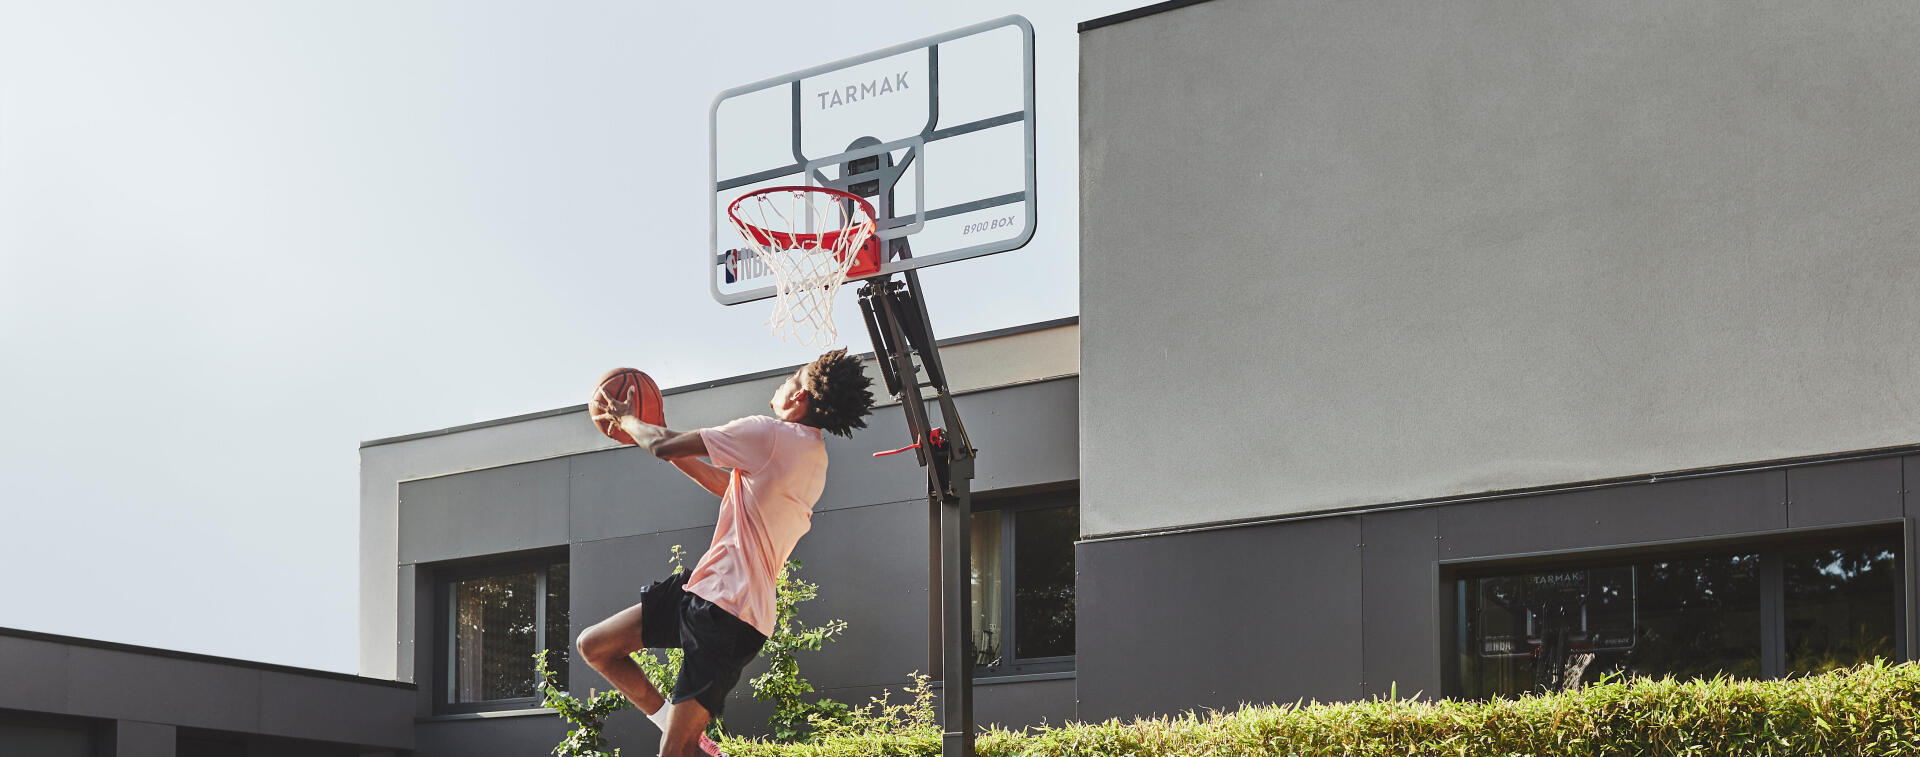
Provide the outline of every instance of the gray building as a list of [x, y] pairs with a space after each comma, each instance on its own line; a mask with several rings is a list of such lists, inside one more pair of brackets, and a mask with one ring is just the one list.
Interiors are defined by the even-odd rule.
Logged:
[[[566, 661], [567, 687], [583, 696], [609, 685], [569, 650], [580, 629], [636, 602], [641, 587], [668, 574], [672, 547], [684, 546], [689, 569], [710, 543], [718, 501], [669, 465], [603, 437], [578, 406], [362, 445], [362, 667], [366, 674], [413, 683], [416, 755], [537, 754], [551, 749], [565, 731], [560, 719], [534, 701], [530, 655], [543, 647]], [[1074, 543], [1078, 537], [1077, 322], [1066, 320], [947, 340], [941, 352], [963, 419], [982, 452], [974, 484], [980, 673], [975, 695], [980, 721], [1017, 725], [1068, 720], [1075, 715], [1072, 608]], [[819, 598], [801, 607], [802, 620], [845, 619], [849, 628], [838, 641], [803, 659], [802, 671], [822, 695], [859, 704], [889, 688], [896, 692], [938, 652], [927, 636], [929, 516], [924, 473], [911, 456], [871, 457], [910, 442], [899, 406], [884, 403], [852, 439], [829, 437], [829, 478], [809, 532], [795, 550], [803, 579], [820, 584]], [[704, 428], [765, 411], [767, 399], [794, 366], [664, 392], [667, 421], [674, 428]], [[612, 743], [640, 754], [655, 747], [657, 730], [634, 710], [609, 720]], [[736, 732], [765, 733], [769, 707], [750, 698], [744, 678], [728, 703], [726, 722]], [[764, 661], [746, 671], [749, 678], [765, 670]]]
[[390, 757], [407, 753], [414, 746], [414, 724], [408, 706], [416, 697], [413, 684], [10, 629], [0, 629], [0, 755], [16, 757]]
[[1604, 673], [1786, 675], [1874, 657], [1911, 658], [1914, 648], [1912, 534], [1920, 469], [1920, 183], [1912, 180], [1920, 145], [1920, 8], [1908, 3], [1420, 2], [1332, 3], [1221, 0], [1166, 3], [1081, 26], [1081, 539], [1077, 552], [1077, 714], [1084, 719], [1271, 701], [1351, 699], [1390, 690], [1481, 696], [1551, 688]]
[[[1888, 0], [1832, 5], [1441, 2], [1321, 3], [1218, 0], [1162, 3], [1080, 26], [1080, 318], [948, 340], [941, 351], [978, 456], [973, 540], [978, 720], [1010, 726], [1389, 693], [1488, 698], [1564, 688], [1611, 673], [1779, 677], [1916, 652], [1914, 516], [1920, 513], [1920, 183], [1912, 179], [1920, 149], [1920, 7]], [[0, 735], [124, 755], [266, 753], [246, 740], [299, 739], [320, 754], [543, 754], [565, 728], [531, 699], [530, 653], [543, 647], [566, 656], [567, 685], [579, 694], [607, 686], [568, 651], [579, 629], [633, 603], [679, 544], [696, 560], [711, 536], [716, 502], [670, 467], [605, 439], [578, 406], [366, 443], [361, 447], [360, 679], [0, 631], [0, 676], [57, 697], [1, 689]], [[913, 460], [868, 456], [907, 443], [900, 408], [886, 405], [855, 439], [830, 439], [829, 486], [795, 555], [822, 591], [802, 617], [848, 620], [845, 636], [802, 664], [823, 695], [858, 703], [930, 666], [927, 501]], [[92, 692], [103, 655], [121, 655], [197, 681], [243, 680], [258, 700], [224, 716]], [[666, 391], [670, 426], [704, 427], [762, 410], [786, 368]], [[288, 718], [287, 701], [356, 702], [352, 724]], [[631, 711], [611, 721], [615, 745], [646, 754], [654, 729]], [[728, 707], [731, 730], [760, 733], [768, 711], [740, 688]]]

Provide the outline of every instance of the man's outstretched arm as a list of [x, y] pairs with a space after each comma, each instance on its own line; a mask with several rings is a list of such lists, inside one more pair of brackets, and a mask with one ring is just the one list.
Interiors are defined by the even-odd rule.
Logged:
[[630, 392], [628, 397], [620, 399], [607, 398], [608, 411], [602, 414], [594, 416], [594, 420], [610, 420], [616, 424], [643, 449], [661, 459], [669, 462], [702, 487], [717, 496], [723, 496], [730, 482], [730, 473], [726, 470], [699, 460], [709, 454], [700, 431], [676, 431], [639, 420], [634, 412], [634, 393]]
[[[699, 459], [708, 455], [702, 434], [698, 431], [677, 432], [657, 426], [651, 427], [664, 433], [650, 445], [641, 442], [642, 447], [655, 456], [672, 464], [703, 488], [716, 496], [723, 496], [730, 483], [730, 474], [728, 470], [712, 465]], [[631, 428], [623, 425], [623, 429], [637, 440], [643, 438]], [[651, 424], [644, 424], [635, 419], [633, 424], [645, 426]]]

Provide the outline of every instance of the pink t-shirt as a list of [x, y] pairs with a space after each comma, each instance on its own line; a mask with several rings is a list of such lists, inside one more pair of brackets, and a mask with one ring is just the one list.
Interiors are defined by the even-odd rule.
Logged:
[[751, 416], [700, 432], [713, 465], [732, 469], [730, 482], [722, 499], [713, 541], [690, 575], [685, 589], [711, 602], [749, 624], [765, 636], [771, 636], [775, 621], [775, 579], [800, 537], [809, 530], [812, 509], [823, 491], [828, 459], [820, 429], [764, 416]]

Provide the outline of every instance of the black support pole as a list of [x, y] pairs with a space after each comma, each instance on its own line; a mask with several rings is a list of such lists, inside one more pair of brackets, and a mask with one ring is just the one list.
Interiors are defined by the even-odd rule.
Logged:
[[[922, 299], [916, 272], [907, 271], [904, 283], [888, 278], [868, 281], [859, 291], [862, 309], [888, 388], [901, 405], [915, 446], [916, 459], [927, 471], [929, 510], [929, 668], [943, 683], [943, 757], [974, 757], [975, 725], [973, 714], [971, 641], [970, 488], [975, 453], [951, 397]], [[937, 434], [927, 416], [925, 388], [932, 388], [944, 425]]]

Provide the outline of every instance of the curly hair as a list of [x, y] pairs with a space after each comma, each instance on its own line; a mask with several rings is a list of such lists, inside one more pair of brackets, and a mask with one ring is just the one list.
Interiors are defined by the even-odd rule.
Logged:
[[873, 410], [874, 398], [870, 388], [872, 383], [858, 357], [848, 355], [845, 348], [823, 353], [810, 364], [804, 389], [810, 400], [804, 422], [830, 433], [851, 438], [854, 429], [866, 427], [865, 417]]

